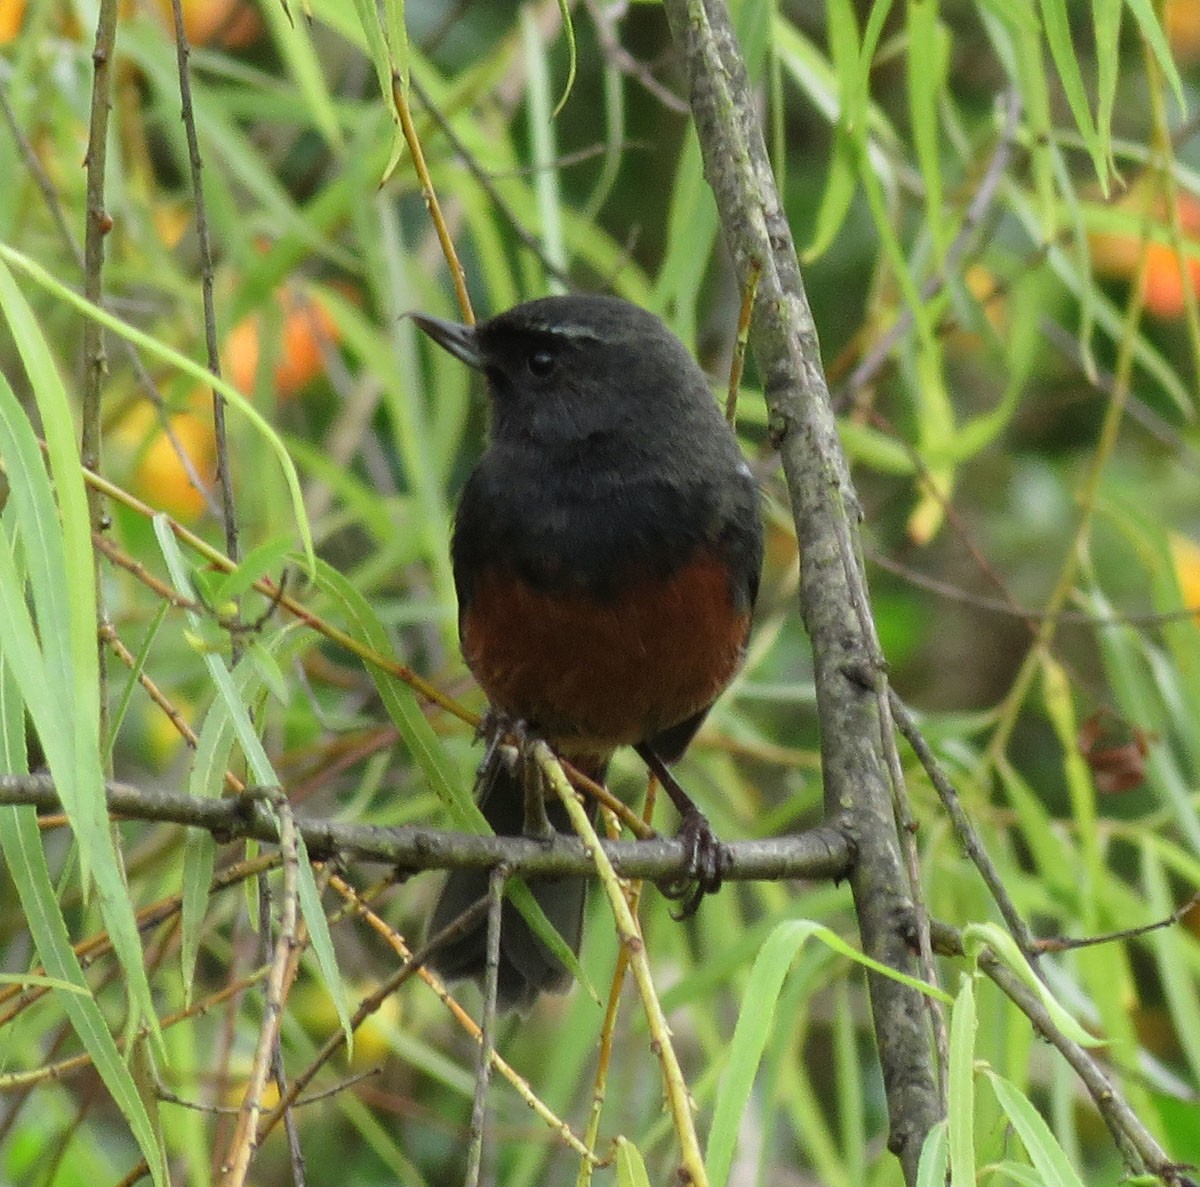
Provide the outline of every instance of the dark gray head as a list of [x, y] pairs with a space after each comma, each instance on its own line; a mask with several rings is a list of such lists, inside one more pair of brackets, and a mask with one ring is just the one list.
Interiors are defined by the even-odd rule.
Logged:
[[705, 376], [681, 342], [656, 315], [619, 298], [601, 295], [551, 296], [524, 303], [473, 327], [416, 314], [413, 321], [446, 350], [486, 376], [493, 407], [492, 434], [497, 441], [531, 441], [544, 446], [579, 444], [584, 440], [613, 435], [661, 447], [667, 441], [687, 447], [694, 432], [727, 434]]

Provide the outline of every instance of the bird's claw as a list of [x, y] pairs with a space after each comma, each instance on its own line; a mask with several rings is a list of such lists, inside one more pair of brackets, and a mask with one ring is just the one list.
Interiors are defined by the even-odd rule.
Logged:
[[694, 807], [684, 814], [677, 837], [684, 845], [684, 863], [679, 876], [659, 888], [666, 897], [682, 903], [678, 912], [671, 912], [675, 920], [684, 920], [694, 915], [705, 895], [718, 892], [733, 865], [733, 851], [716, 836], [704, 814]]

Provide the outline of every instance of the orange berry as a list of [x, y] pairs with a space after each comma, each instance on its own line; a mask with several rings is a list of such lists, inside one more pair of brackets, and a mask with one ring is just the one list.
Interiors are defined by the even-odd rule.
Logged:
[[[1147, 312], [1162, 319], [1179, 318], [1185, 310], [1185, 289], [1200, 293], [1200, 259], [1188, 255], [1182, 258], [1167, 244], [1157, 241], [1145, 244], [1145, 272], [1142, 294]], [[1138, 233], [1103, 232], [1089, 235], [1092, 265], [1097, 274], [1118, 279], [1133, 279], [1142, 256], [1143, 241]], [[1200, 243], [1200, 201], [1190, 193], [1180, 193], [1177, 207], [1180, 229], [1188, 243]], [[1145, 195], [1133, 190], [1117, 204], [1137, 218], [1146, 208]], [[1157, 200], [1150, 211], [1161, 227], [1167, 224], [1167, 212], [1163, 201]]]
[[1182, 260], [1169, 246], [1159, 243], [1150, 243], [1146, 252], [1146, 268], [1143, 284], [1143, 297], [1147, 311], [1160, 318], [1171, 319], [1181, 317], [1185, 309], [1185, 287], [1200, 293], [1200, 259], [1189, 257]]
[[[280, 290], [278, 297], [283, 313], [280, 345], [273, 377], [277, 397], [283, 401], [291, 399], [324, 371], [323, 348], [337, 341], [337, 328], [327, 310], [313, 297], [284, 288]], [[259, 363], [261, 317], [257, 314], [249, 314], [231, 330], [225, 345], [225, 367], [231, 381], [241, 392], [248, 393], [254, 389]]]
[[1163, 24], [1173, 55], [1180, 64], [1187, 64], [1200, 60], [1200, 0], [1167, 0], [1163, 12]]
[[[133, 481], [133, 490], [148, 503], [182, 521], [193, 522], [203, 513], [205, 506], [203, 495], [192, 483], [183, 463], [172, 442], [161, 428], [156, 428], [137, 466]], [[211, 425], [190, 413], [180, 413], [170, 416], [171, 428], [200, 478], [204, 480], [211, 478], [215, 460], [215, 446]]]
[[[190, 45], [229, 49], [243, 49], [256, 41], [262, 32], [262, 22], [256, 10], [245, 0], [182, 0], [182, 14], [185, 34]], [[172, 32], [174, 28], [171, 0], [157, 0], [157, 6], [168, 31]]]
[[0, 5], [0, 45], [5, 45], [14, 41], [20, 30], [24, 17], [26, 5], [26, 0], [4, 0]]
[[286, 317], [284, 322], [280, 360], [275, 372], [275, 384], [281, 398], [288, 398], [303, 388], [324, 370], [323, 348], [336, 340], [336, 327], [328, 312], [319, 302], [301, 294], [297, 299], [285, 298]]

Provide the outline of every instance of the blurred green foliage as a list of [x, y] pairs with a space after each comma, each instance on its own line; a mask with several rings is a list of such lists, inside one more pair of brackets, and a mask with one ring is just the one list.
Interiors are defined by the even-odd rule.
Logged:
[[[794, 233], [861, 499], [875, 610], [897, 690], [915, 709], [1034, 932], [1081, 937], [1164, 919], [1200, 885], [1200, 629], [1185, 609], [1200, 605], [1200, 441], [1197, 436], [1200, 246], [1200, 51], [1186, 37], [1200, 9], [1168, 0], [1163, 36], [1148, 2], [743, 2], [733, 5]], [[422, 193], [378, 80], [388, 72], [383, 29], [369, 40], [355, 4], [189, 1], [192, 103], [200, 146], [223, 372], [280, 434], [299, 473], [317, 551], [367, 600], [400, 660], [476, 710], [482, 707], [458, 655], [447, 540], [455, 496], [483, 440], [485, 409], [471, 376], [415, 334], [406, 310], [453, 315], [452, 286]], [[480, 317], [563, 284], [617, 292], [666, 316], [723, 389], [739, 308], [660, 6], [592, 0], [572, 7], [577, 77], [556, 118], [571, 56], [557, 5], [408, 0], [406, 45], [393, 44], [433, 182]], [[822, 800], [810, 659], [796, 604], [797, 548], [751, 360], [740, 404], [743, 442], [762, 479], [769, 552], [752, 654], [679, 770], [724, 838], [769, 835], [818, 823]], [[860, 971], [825, 949], [804, 948], [785, 979], [730, 1182], [896, 1184]], [[205, 358], [196, 222], [173, 39], [157, 2], [122, 4], [107, 163], [105, 293], [111, 313], [197, 363]], [[444, 1184], [462, 1177], [475, 1046], [426, 987], [408, 984], [358, 1033], [352, 1064], [325, 1068], [313, 1090], [381, 1062], [382, 1071], [297, 1112], [311, 1182]], [[276, 613], [249, 652], [255, 719], [271, 761], [300, 812], [381, 824], [448, 822], [427, 774], [390, 724], [372, 678], [354, 658]], [[78, 290], [95, 2], [8, 0], [20, 23], [0, 52], [0, 241]], [[1103, 1058], [1144, 1122], [1178, 1158], [1195, 1158], [1200, 1118], [1200, 910], [1183, 925], [1047, 959], [1049, 985], [1076, 1017], [1109, 1041]], [[645, 931], [705, 1134], [751, 965], [777, 924], [804, 917], [856, 939], [844, 887], [733, 885], [680, 927], [648, 887]], [[261, 963], [256, 911], [234, 886], [209, 898], [197, 881], [186, 927], [174, 912], [144, 934], [149, 980], [164, 1019], [191, 1001], [209, 1008], [167, 1026], [157, 1074], [184, 1101], [237, 1104], [261, 1017], [256, 991], [209, 1002]], [[140, 1157], [117, 1112], [89, 1073], [21, 1079], [81, 1050], [57, 994], [4, 1004], [0, 1179], [23, 1184], [117, 1183]], [[194, 489], [164, 425], [208, 486], [215, 460], [209, 393], [167, 360], [140, 351], [141, 377], [118, 335], [110, 334], [103, 397], [103, 475], [223, 547], [214, 494]], [[1085, 1182], [1116, 1182], [1122, 1165], [1093, 1108], [995, 990], [980, 986], [975, 1054], [1036, 1104]], [[223, 712], [202, 652], [226, 643], [213, 623], [197, 633], [130, 569], [104, 565], [102, 586], [114, 629], [166, 702], [198, 730]], [[602, 1011], [585, 988], [501, 1024], [498, 1049], [579, 1132], [587, 1120]], [[618, 1021], [600, 1134], [627, 1136], [664, 1183], [677, 1155], [639, 1010], [630, 994]], [[129, 783], [194, 788], [191, 754], [160, 704], [110, 655], [113, 772]], [[300, 534], [271, 440], [232, 409], [229, 426], [235, 504], [245, 549], [274, 542], [268, 577]], [[959, 926], [996, 916], [916, 764], [907, 770], [926, 895], [933, 915]], [[578, 1163], [505, 1083], [492, 1086], [488, 1179], [511, 1187], [571, 1181]], [[204, 871], [175, 827], [128, 822], [118, 832], [133, 906], [145, 908]], [[163, 1103], [153, 1110], [176, 1182], [206, 1183], [228, 1140], [228, 1117]], [[339, 1025], [325, 981], [307, 957], [283, 1018], [284, 1061], [294, 1076]], [[82, 391], [81, 316], [59, 293], [15, 272], [72, 398]], [[349, 1005], [390, 975], [398, 958], [362, 921], [343, 921], [332, 934]], [[83, 940], [103, 926], [63, 829], [43, 837], [71, 939]], [[999, 1098], [980, 1092], [974, 1120], [979, 1166], [1031, 1182]], [[419, 937], [437, 879], [426, 874], [385, 892], [374, 907], [402, 935]], [[144, 515], [113, 503], [111, 539], [131, 559], [165, 580], [165, 558]], [[431, 709], [441, 762], [468, 787], [477, 757], [469, 727]], [[0, 882], [4, 972], [39, 964], [8, 879]], [[617, 947], [605, 908], [594, 902], [583, 957], [593, 987], [605, 994]], [[115, 964], [97, 959], [87, 979], [115, 1035], [128, 1007]], [[347, 602], [292, 570], [291, 590], [316, 614], [347, 626]], [[0, 369], [30, 409], [41, 398], [8, 331], [0, 327]], [[254, 1181], [284, 1181], [288, 1153], [278, 1132], [260, 1151]], [[637, 798], [645, 776], [622, 756], [614, 786]], [[251, 592], [241, 610], [252, 621], [269, 605]], [[379, 871], [349, 869], [360, 889]]]

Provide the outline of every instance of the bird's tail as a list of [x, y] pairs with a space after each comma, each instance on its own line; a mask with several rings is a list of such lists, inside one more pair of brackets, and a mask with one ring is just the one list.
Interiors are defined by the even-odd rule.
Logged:
[[[497, 999], [500, 1009], [528, 1009], [541, 992], [564, 993], [572, 983], [572, 974], [535, 934], [516, 908], [507, 898], [502, 904]], [[573, 953], [579, 952], [588, 879], [572, 875], [530, 876], [526, 881], [535, 900]], [[484, 787], [480, 807], [494, 832], [502, 837], [524, 835], [524, 794], [519, 766], [497, 755], [481, 780]], [[481, 917], [464, 932], [438, 948], [430, 958], [429, 965], [445, 979], [483, 978], [486, 972], [487, 918]], [[436, 935], [488, 893], [488, 870], [451, 870], [432, 914], [427, 935]], [[554, 799], [546, 801], [547, 818], [557, 832], [573, 833], [563, 805]], [[604, 766], [586, 773], [602, 781]]]

